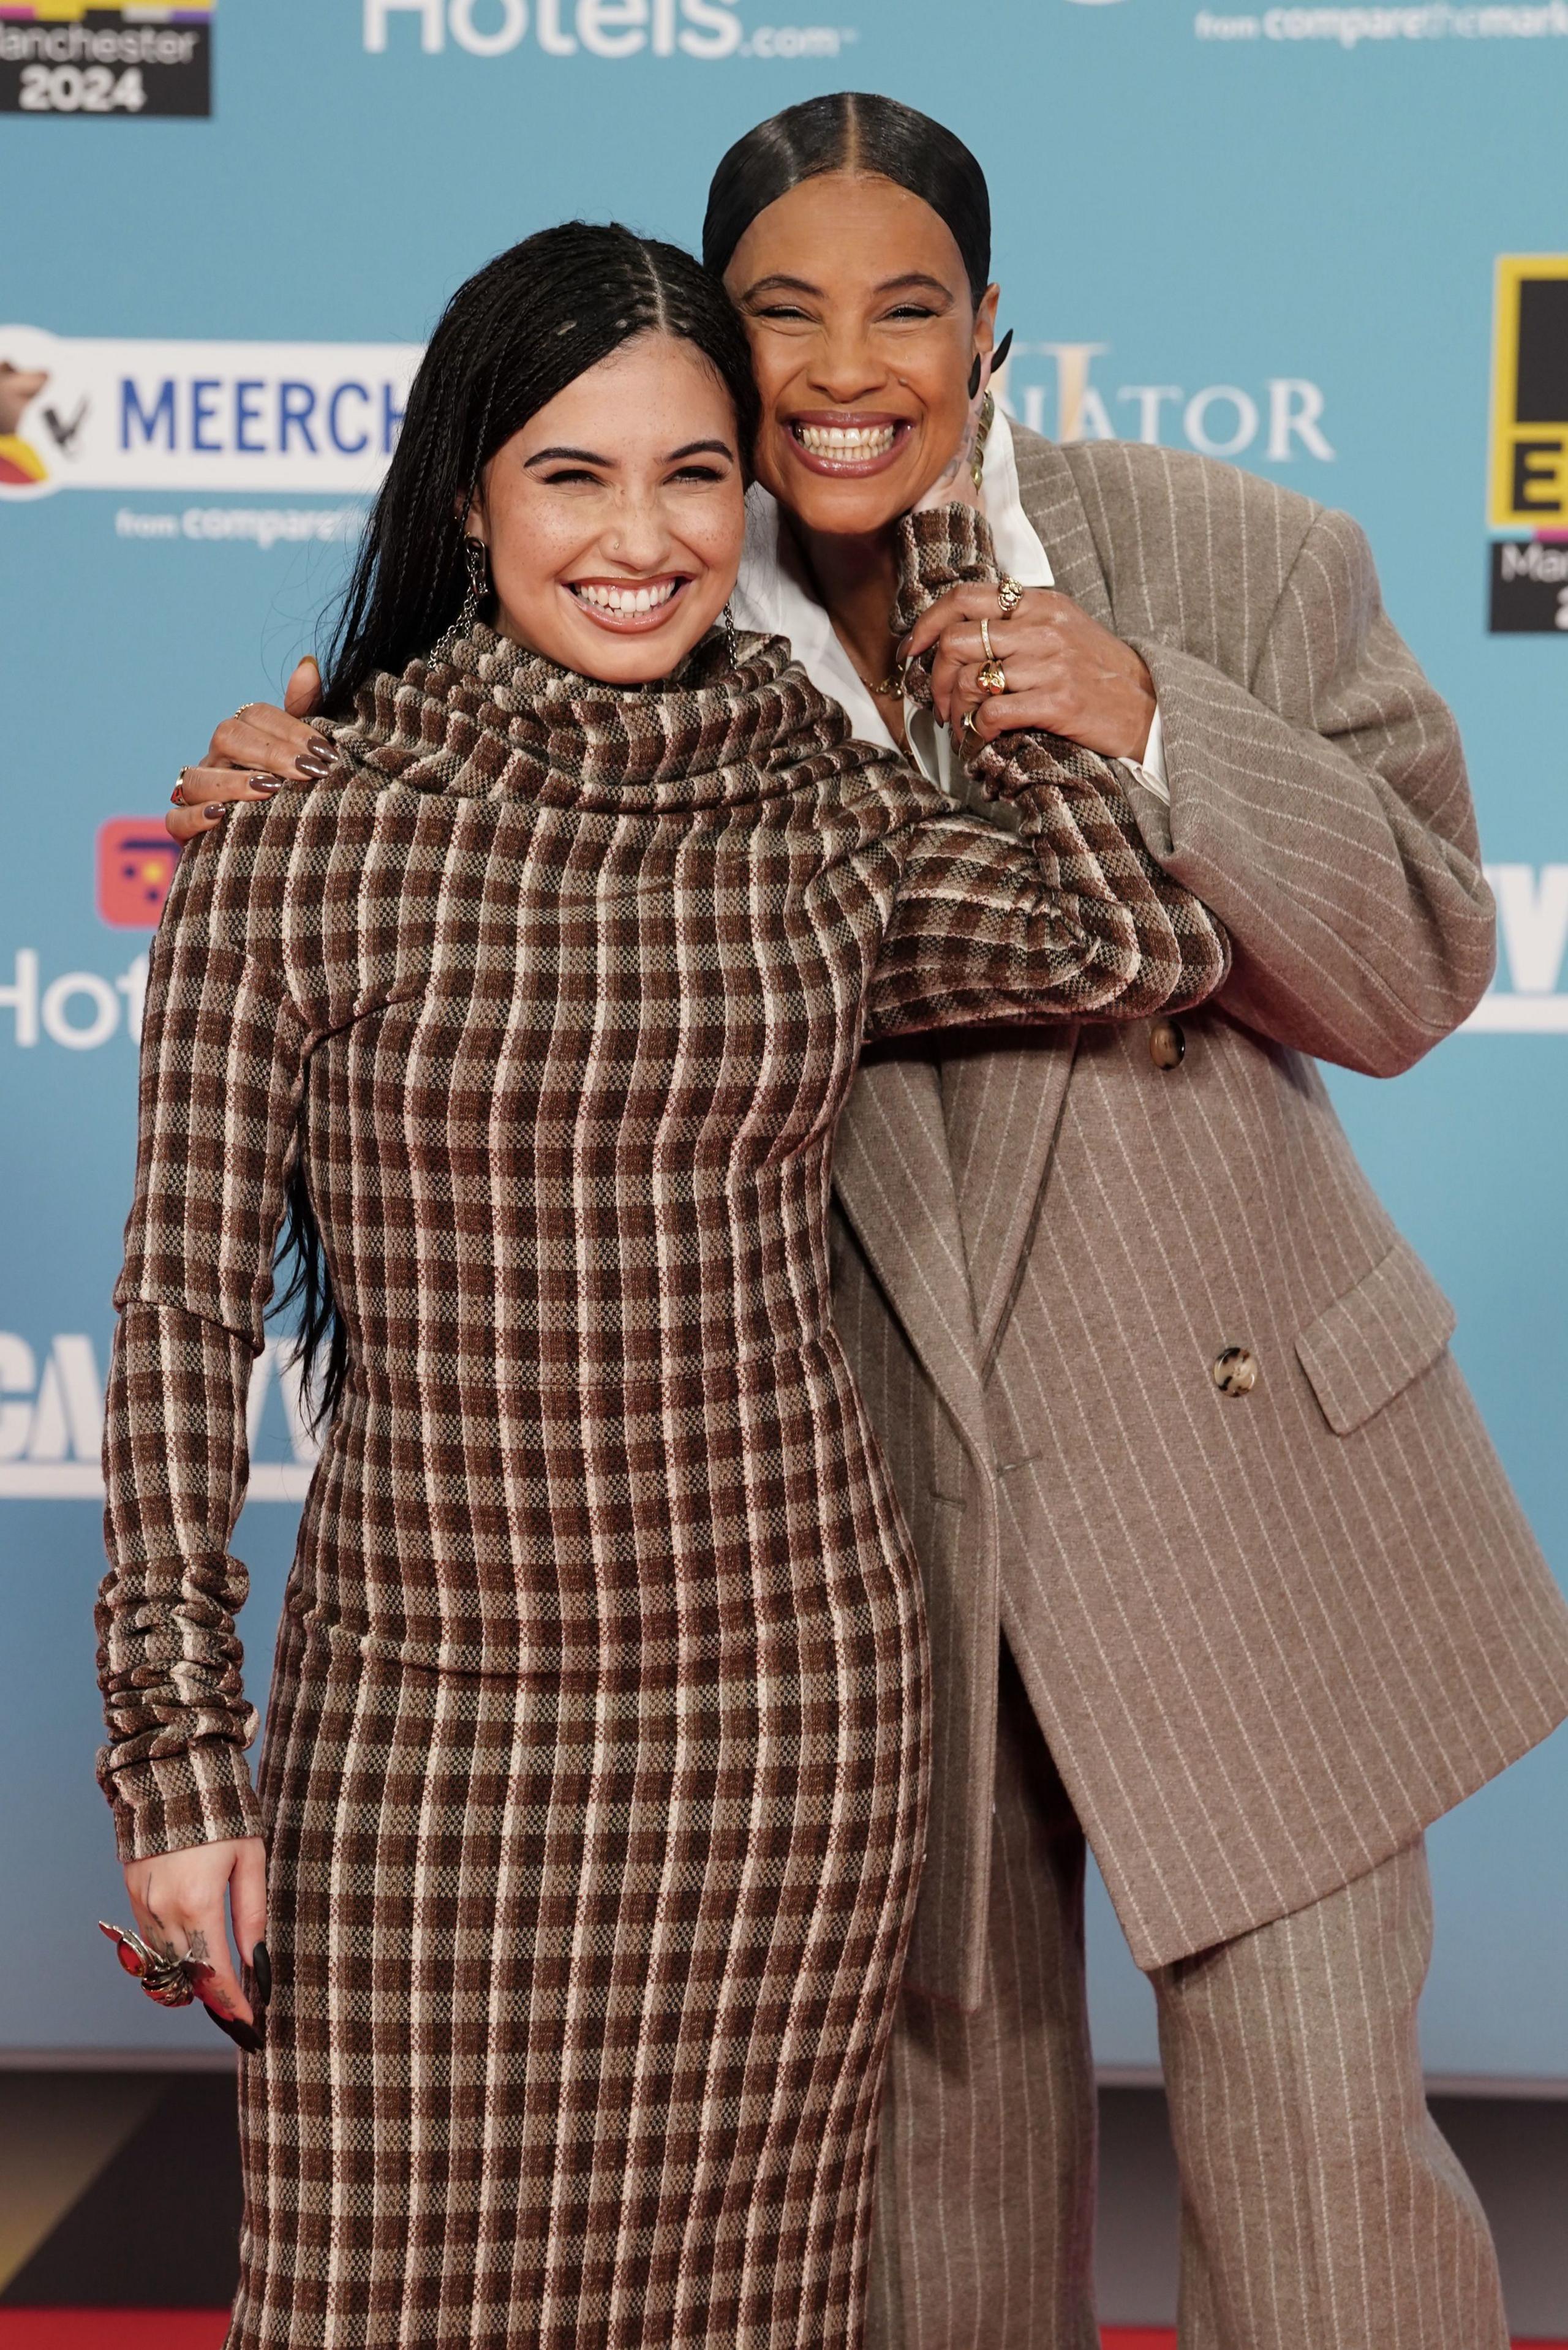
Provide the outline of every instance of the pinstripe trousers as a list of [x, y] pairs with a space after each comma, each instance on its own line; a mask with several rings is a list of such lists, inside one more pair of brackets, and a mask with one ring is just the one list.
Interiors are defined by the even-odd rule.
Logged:
[[[1418, 1841], [1355, 1882], [1299, 1912], [1151, 1973], [1182, 2197], [1179, 2325], [1181, 2350], [1506, 2350], [1507, 2333], [1494, 2251], [1477, 2197], [1425, 2106], [1415, 2013], [1429, 1960], [1433, 1918], [1424, 1846]], [[1096, 2113], [1084, 1968], [1085, 1840], [1010, 1658], [1003, 1652], [985, 2006], [974, 2014], [906, 1992], [886, 2082], [877, 2225], [872, 2257], [867, 2350], [1096, 2350], [1093, 2238]]]

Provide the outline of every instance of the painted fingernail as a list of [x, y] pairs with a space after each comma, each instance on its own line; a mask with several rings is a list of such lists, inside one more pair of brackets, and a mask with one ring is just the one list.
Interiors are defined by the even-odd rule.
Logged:
[[257, 1941], [253, 1953], [251, 1970], [255, 1989], [255, 2002], [265, 2008], [270, 2001], [273, 1987], [270, 1958], [265, 1942]]
[[226, 2017], [209, 2005], [206, 2011], [220, 2031], [246, 2054], [254, 2054], [261, 2053], [264, 2043], [260, 2033], [252, 2026], [238, 2020]]
[[296, 765], [302, 776], [314, 780], [319, 780], [333, 771], [337, 763], [336, 751], [325, 743], [317, 743], [296, 759]]
[[226, 805], [222, 803], [212, 803], [205, 806], [202, 812], [208, 819], [216, 819], [223, 817], [226, 813]]
[[268, 796], [275, 795], [282, 787], [276, 779], [263, 774], [254, 774], [247, 777], [247, 783], [252, 790]]

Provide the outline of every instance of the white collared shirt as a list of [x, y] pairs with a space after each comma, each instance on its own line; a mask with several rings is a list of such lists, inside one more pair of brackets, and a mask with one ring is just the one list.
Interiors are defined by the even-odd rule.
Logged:
[[[739, 629], [784, 637], [815, 684], [845, 710], [858, 738], [887, 747], [897, 747], [876, 702], [840, 643], [774, 499], [761, 484], [753, 484], [747, 496], [745, 546], [731, 609]], [[1055, 583], [1048, 556], [1022, 503], [1012, 431], [1007, 417], [998, 409], [986, 451], [981, 502], [1001, 571], [1026, 587], [1052, 588]], [[954, 789], [954, 758], [950, 737], [929, 712], [906, 699], [906, 728], [912, 754], [924, 773], [951, 797], [966, 796]], [[1158, 800], [1168, 805], [1160, 717], [1157, 708], [1142, 762], [1121, 761]]]

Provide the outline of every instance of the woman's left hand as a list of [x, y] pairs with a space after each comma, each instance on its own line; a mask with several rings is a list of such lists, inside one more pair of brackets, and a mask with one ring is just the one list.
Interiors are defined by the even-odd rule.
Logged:
[[[1107, 758], [1142, 760], [1157, 708], [1153, 681], [1140, 656], [1056, 589], [1028, 588], [1010, 617], [1002, 618], [997, 587], [988, 583], [952, 588], [927, 610], [898, 650], [906, 661], [936, 646], [932, 670], [933, 705], [958, 741], [972, 712], [974, 734], [986, 743], [1002, 733], [1036, 729], [1060, 735]], [[987, 653], [979, 624], [987, 620], [992, 650], [1007, 679], [1004, 693], [988, 693], [977, 681]]]

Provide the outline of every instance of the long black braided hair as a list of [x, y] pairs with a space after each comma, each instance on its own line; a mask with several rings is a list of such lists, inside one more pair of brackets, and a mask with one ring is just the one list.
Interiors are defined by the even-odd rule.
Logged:
[[656, 331], [692, 345], [722, 381], [735, 407], [742, 465], [750, 463], [759, 403], [744, 330], [720, 282], [686, 251], [614, 224], [570, 223], [539, 232], [498, 255], [460, 287], [439, 321], [411, 387], [400, 437], [358, 551], [323, 661], [327, 714], [348, 716], [357, 692], [379, 671], [396, 675], [435, 643], [461, 608], [467, 578], [462, 545], [466, 516], [490, 459], [539, 411], [582, 374], [640, 335]]
[[[462, 545], [467, 515], [489, 461], [535, 414], [580, 376], [641, 334], [660, 333], [692, 345], [726, 387], [735, 409], [742, 466], [750, 465], [759, 404], [744, 329], [720, 282], [689, 254], [619, 225], [569, 223], [537, 233], [492, 260], [455, 293], [434, 331], [410, 390], [402, 431], [332, 626], [323, 663], [325, 712], [350, 715], [357, 693], [379, 671], [396, 675], [430, 650], [459, 614], [468, 579]], [[348, 1341], [302, 1163], [297, 1159], [287, 1180], [278, 1263], [286, 1284], [273, 1310], [295, 1315], [307, 1415], [318, 1429], [335, 1415], [348, 1374]]]

